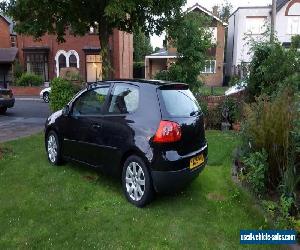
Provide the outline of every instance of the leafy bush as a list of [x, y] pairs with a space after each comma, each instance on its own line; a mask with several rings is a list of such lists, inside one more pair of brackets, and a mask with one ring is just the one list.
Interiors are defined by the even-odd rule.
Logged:
[[235, 75], [231, 77], [230, 78], [228, 85], [230, 86], [230, 87], [235, 85], [240, 82], [240, 77], [236, 75]]
[[290, 131], [293, 131], [295, 125], [294, 123], [298, 117], [298, 112], [293, 98], [290, 94], [289, 90], [283, 90], [272, 100], [268, 97], [262, 96], [256, 99], [256, 103], [246, 105], [245, 114], [247, 119], [244, 125], [243, 131], [244, 145], [244, 150], [252, 152], [260, 151], [264, 149], [266, 150], [268, 157], [268, 162], [269, 170], [267, 174], [267, 182], [268, 187], [274, 190], [277, 188], [282, 179], [284, 173], [290, 163], [290, 152], [293, 142]]
[[266, 182], [266, 174], [268, 170], [268, 166], [267, 159], [268, 158], [267, 154], [265, 150], [260, 151], [262, 152], [257, 152], [251, 153], [246, 157], [244, 157], [244, 162], [246, 169], [246, 180], [251, 186], [255, 194], [259, 195], [259, 196], [263, 194], [265, 192], [266, 188], [265, 186]]
[[14, 81], [16, 81], [22, 76], [23, 72], [24, 72], [23, 67], [20, 63], [20, 62], [16, 60], [14, 63], [13, 67]]
[[274, 223], [276, 228], [281, 229], [294, 229], [296, 226], [297, 221], [295, 219], [291, 214], [290, 212], [294, 204], [294, 202], [292, 198], [284, 197], [286, 196], [281, 196], [279, 201], [278, 203], [271, 201], [263, 201], [263, 206]]
[[198, 98], [198, 102], [205, 117], [207, 116], [209, 111], [208, 110], [208, 103], [204, 100], [200, 98], [199, 100]]
[[214, 107], [216, 108], [209, 109], [207, 114], [206, 116], [206, 120], [207, 128], [210, 129], [214, 129], [219, 130], [221, 129], [222, 117], [221, 111], [220, 107]]
[[64, 108], [73, 97], [80, 89], [80, 87], [71, 83], [71, 82], [61, 78], [54, 78], [51, 83], [50, 104], [51, 110], [54, 112]]
[[228, 121], [231, 125], [232, 124], [238, 121], [241, 121], [242, 115], [242, 108], [243, 106], [242, 101], [236, 98], [231, 97], [227, 97], [224, 101], [221, 108], [222, 108], [223, 113], [225, 110], [228, 115]]
[[295, 49], [299, 49], [300, 47], [300, 35], [296, 35], [292, 37], [291, 40], [291, 47]]
[[287, 76], [293, 75], [295, 73], [300, 72], [300, 63], [299, 65], [300, 54], [294, 49], [287, 50], [280, 45], [282, 44], [276, 43], [271, 44], [268, 42], [264, 42], [255, 44], [252, 48], [253, 56], [252, 62], [250, 64], [250, 72], [248, 84], [248, 90], [251, 97], [258, 96], [262, 94], [272, 95], [277, 92], [279, 83], [280, 84], [283, 82]]
[[42, 76], [36, 75], [32, 73], [30, 73], [26, 72], [28, 73], [23, 73], [15, 83], [16, 86], [41, 86], [43, 83], [44, 82]]

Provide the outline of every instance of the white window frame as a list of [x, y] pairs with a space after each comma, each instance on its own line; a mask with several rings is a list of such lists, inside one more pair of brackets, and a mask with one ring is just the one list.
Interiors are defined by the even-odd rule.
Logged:
[[[204, 63], [206, 63], [204, 70], [200, 73], [204, 74], [215, 74], [216, 72], [216, 64], [217, 66], [216, 60], [208, 60]], [[209, 68], [208, 65], [207, 67], [208, 63], [210, 63], [210, 64]]]
[[216, 27], [209, 27], [209, 30], [211, 34], [211, 40], [212, 44], [217, 44], [218, 34], [218, 28]]
[[56, 66], [56, 74], [58, 78], [59, 76], [59, 71], [60, 73], [59, 64], [59, 57], [60, 55], [64, 55], [66, 59], [66, 67], [68, 68], [70, 64], [69, 61], [69, 59], [71, 55], [75, 55], [75, 56], [77, 60], [77, 66], [78, 70], [80, 66], [79, 64], [80, 60], [79, 59], [79, 55], [76, 50], [71, 50], [67, 52], [64, 50], [59, 50], [56, 54], [55, 58]]
[[267, 19], [266, 17], [253, 17], [249, 16], [251, 17], [246, 17], [246, 34], [253, 35], [260, 35], [266, 32], [266, 26], [265, 26]]
[[300, 16], [288, 16], [288, 20], [287, 33], [289, 35], [299, 35], [300, 33]]

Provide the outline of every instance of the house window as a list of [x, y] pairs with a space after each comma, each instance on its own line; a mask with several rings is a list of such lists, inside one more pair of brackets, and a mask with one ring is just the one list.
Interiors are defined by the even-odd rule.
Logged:
[[75, 55], [73, 53], [71, 56], [70, 54], [69, 61], [69, 67], [73, 67], [77, 68], [78, 67], [77, 64], [77, 59]]
[[217, 27], [210, 27], [209, 29], [212, 36], [211, 39], [212, 44], [216, 44], [217, 42]]
[[288, 16], [299, 16], [300, 14], [299, 15], [300, 11], [300, 3], [297, 3], [297, 2], [293, 4], [288, 10]]
[[291, 35], [295, 35], [300, 34], [300, 16], [288, 16], [288, 27], [287, 34]]
[[11, 36], [11, 47], [16, 47], [16, 37], [15, 36]]
[[253, 35], [258, 35], [263, 34], [266, 30], [266, 22], [267, 18], [265, 17], [247, 17], [246, 20], [246, 33]]
[[59, 66], [58, 71], [59, 73], [62, 68], [66, 68], [66, 59], [65, 55], [61, 54], [58, 58], [58, 62]]
[[202, 70], [202, 73], [207, 74], [212, 74], [216, 73], [216, 60], [207, 60], [206, 62], [206, 66], [205, 67], [203, 72]]
[[44, 79], [44, 81], [48, 81], [48, 55], [44, 53], [27, 53], [25, 56], [26, 64], [26, 68], [27, 72], [29, 72], [33, 73], [37, 75], [41, 75]]
[[86, 55], [86, 64], [87, 78], [87, 82], [95, 82], [101, 80], [102, 80], [102, 63], [101, 56], [99, 55]]
[[79, 68], [79, 55], [75, 50], [71, 50], [67, 52], [63, 50], [59, 50], [56, 54], [55, 58], [56, 64], [56, 72], [57, 76], [59, 76], [60, 70], [63, 68], [74, 67]]

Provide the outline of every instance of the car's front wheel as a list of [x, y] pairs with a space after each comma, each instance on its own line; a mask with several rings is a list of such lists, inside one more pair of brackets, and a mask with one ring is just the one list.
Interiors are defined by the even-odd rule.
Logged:
[[0, 114], [5, 114], [7, 110], [7, 108], [5, 107], [0, 107]]
[[55, 165], [59, 165], [61, 162], [61, 151], [60, 144], [57, 133], [54, 131], [50, 131], [47, 136], [46, 144], [47, 152], [48, 159], [51, 164]]
[[43, 99], [45, 103], [49, 103], [50, 99], [49, 97], [50, 97], [49, 93], [47, 92], [46, 91], [43, 95]]
[[144, 162], [140, 157], [133, 155], [128, 158], [125, 162], [123, 167], [122, 176], [122, 183], [123, 191], [128, 201], [138, 207], [143, 207], [149, 203], [152, 200], [154, 191], [153, 190], [152, 180], [149, 171]]

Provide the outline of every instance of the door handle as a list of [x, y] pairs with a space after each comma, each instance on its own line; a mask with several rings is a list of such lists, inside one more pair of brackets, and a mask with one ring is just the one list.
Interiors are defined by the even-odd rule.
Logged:
[[99, 124], [93, 124], [92, 127], [94, 129], [101, 129], [103, 127]]

